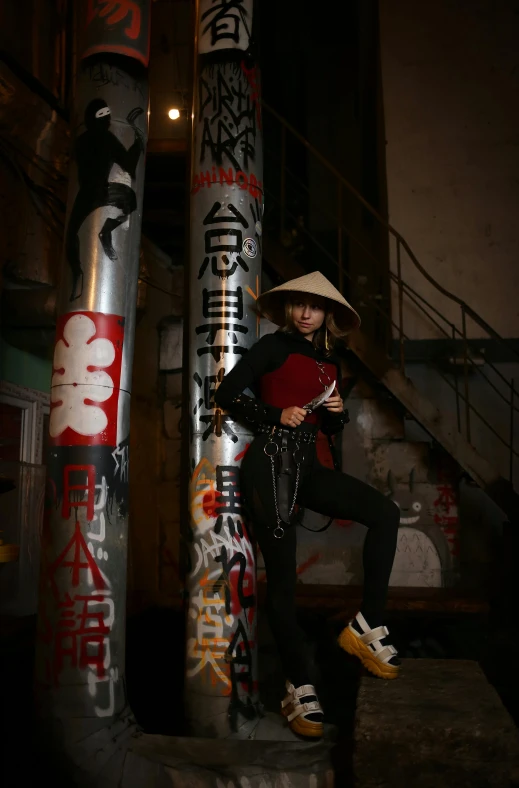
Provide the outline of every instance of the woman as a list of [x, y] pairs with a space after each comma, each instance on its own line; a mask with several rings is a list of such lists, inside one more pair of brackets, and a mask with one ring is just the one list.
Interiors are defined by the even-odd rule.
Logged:
[[[388, 632], [382, 623], [389, 579], [394, 558], [400, 512], [393, 502], [372, 487], [353, 477], [322, 467], [316, 459], [315, 440], [319, 429], [329, 436], [339, 433], [348, 419], [336, 386], [340, 373], [338, 358], [333, 353], [333, 343], [360, 325], [360, 318], [343, 297], [321, 273], [315, 272], [288, 282], [261, 295], [257, 302], [258, 310], [282, 329], [260, 339], [223, 379], [215, 395], [217, 405], [254, 424], [257, 435], [244, 458], [241, 469], [241, 493], [265, 562], [267, 577], [267, 610], [270, 625], [278, 647], [287, 680], [287, 694], [282, 703], [282, 711], [293, 731], [304, 736], [321, 737], [323, 714], [313, 686], [309, 682], [309, 662], [303, 634], [296, 621], [295, 593], [296, 579], [296, 528], [292, 526], [297, 504], [330, 517], [355, 520], [369, 527], [363, 549], [364, 589], [361, 609], [339, 636], [339, 646], [360, 659], [364, 666], [378, 677], [397, 678], [399, 662], [395, 648], [388, 642]], [[249, 388], [259, 388], [259, 398], [252, 398], [242, 392]], [[311, 401], [334, 389], [323, 404]]]

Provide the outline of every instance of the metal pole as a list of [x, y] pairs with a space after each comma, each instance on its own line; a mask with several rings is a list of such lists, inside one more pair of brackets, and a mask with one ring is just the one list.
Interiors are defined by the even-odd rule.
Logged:
[[511, 482], [513, 483], [513, 470], [514, 448], [514, 409], [515, 387], [515, 381], [513, 378], [511, 381], [510, 396], [510, 468], [509, 477]]
[[120, 737], [133, 723], [127, 702], [125, 675], [125, 641], [130, 403], [148, 108], [146, 68], [149, 43], [149, 1], [132, 2], [113, 15], [105, 15], [102, 3], [80, 1], [77, 8], [81, 38], [72, 126], [74, 151], [69, 184], [66, 227], [51, 388], [50, 449], [47, 465], [47, 488], [43, 536], [36, 664], [37, 706], [44, 732], [53, 735], [50, 747], [63, 753], [77, 780], [93, 776], [120, 746]]
[[454, 379], [456, 402], [457, 424], [458, 430], [461, 434], [461, 418], [460, 407], [459, 392], [458, 375], [457, 360], [455, 326], [451, 325], [452, 333], [453, 345], [452, 343], [453, 351], [453, 362]]
[[243, 517], [239, 488], [239, 464], [252, 438], [249, 426], [233, 422], [229, 415], [216, 412], [213, 394], [224, 372], [229, 371], [259, 336], [259, 322], [253, 310], [260, 286], [263, 206], [262, 177], [262, 142], [259, 71], [251, 55], [252, 0], [229, 6], [227, 11], [207, 0], [197, 2], [196, 33], [195, 91], [193, 112], [190, 268], [189, 370], [191, 427], [189, 508], [192, 541], [190, 548], [192, 572], [188, 579], [189, 605], [187, 621], [185, 709], [192, 734], [215, 737], [246, 736], [257, 715], [256, 594], [255, 563], [252, 544]]
[[400, 369], [403, 373], [405, 370], [404, 336], [403, 325], [403, 285], [401, 271], [401, 252], [399, 239], [397, 237], [397, 266], [398, 288], [399, 310], [399, 347]]
[[466, 325], [466, 314], [463, 304], [461, 308], [462, 314], [462, 330], [464, 353], [464, 382], [465, 404], [466, 437], [469, 444], [471, 440], [470, 423], [469, 387], [468, 352], [468, 345]]

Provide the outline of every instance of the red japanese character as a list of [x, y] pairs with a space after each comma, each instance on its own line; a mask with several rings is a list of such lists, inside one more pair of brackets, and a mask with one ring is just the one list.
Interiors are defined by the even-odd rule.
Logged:
[[[95, 671], [100, 680], [105, 677], [107, 651], [109, 644], [107, 637], [110, 633], [110, 627], [106, 624], [111, 618], [113, 601], [100, 594], [86, 595], [77, 595], [72, 599], [69, 594], [65, 594], [64, 600], [58, 603], [60, 611], [55, 640], [55, 675], [57, 679], [63, 668], [66, 657], [70, 660], [70, 667], [84, 669], [88, 667]], [[101, 610], [91, 610], [91, 604], [97, 605], [104, 604], [109, 606], [109, 614], [107, 620]], [[78, 613], [76, 603], [82, 603]]]
[[440, 496], [433, 502], [435, 507], [441, 506], [446, 513], [449, 514], [451, 506], [456, 507], [457, 503], [454, 490], [451, 485], [443, 485], [437, 486], [437, 490]]
[[128, 38], [133, 40], [137, 39], [140, 33], [141, 23], [141, 11], [138, 3], [133, 0], [88, 0], [87, 15], [87, 24], [90, 24], [97, 14], [101, 18], [106, 18], [106, 23], [110, 25], [114, 25], [125, 19], [131, 13], [131, 21], [129, 26], [124, 31]]
[[58, 586], [56, 582], [55, 576], [58, 569], [68, 567], [72, 568], [71, 586], [78, 587], [80, 580], [80, 570], [90, 570], [92, 576], [93, 584], [98, 591], [107, 589], [107, 585], [95, 561], [88, 548], [80, 529], [80, 524], [76, 521], [74, 534], [62, 552], [58, 557], [49, 567], [49, 575], [52, 588], [57, 599], [59, 595]]

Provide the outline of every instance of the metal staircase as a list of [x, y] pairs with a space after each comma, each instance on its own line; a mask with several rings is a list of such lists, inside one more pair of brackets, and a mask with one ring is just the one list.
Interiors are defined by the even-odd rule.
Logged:
[[[403, 237], [362, 196], [322, 154], [267, 104], [263, 103], [267, 141], [279, 140], [279, 144], [265, 150], [266, 167], [265, 188], [267, 210], [264, 220], [263, 261], [283, 280], [301, 275], [318, 266], [360, 311], [366, 329], [357, 331], [349, 337], [349, 348], [403, 405], [411, 416], [440, 444], [505, 513], [511, 522], [517, 522], [519, 514], [519, 496], [513, 486], [514, 464], [519, 452], [514, 446], [514, 423], [519, 404], [515, 396], [514, 385], [493, 362], [474, 357], [469, 342], [469, 320], [476, 326], [475, 334], [500, 346], [507, 360], [519, 364], [519, 354], [467, 304], [436, 281], [420, 263]], [[429, 372], [440, 379], [452, 396], [450, 414], [441, 408], [409, 378], [409, 337], [406, 333], [405, 317], [410, 307], [418, 316], [451, 351], [446, 364], [428, 364]], [[403, 266], [418, 273], [429, 290], [436, 289], [444, 306], [441, 310], [403, 279]], [[315, 198], [298, 172], [302, 162], [307, 170], [319, 171], [320, 183], [329, 183], [322, 200]], [[311, 200], [313, 207], [312, 214], [326, 231], [317, 232], [305, 226], [300, 207]], [[381, 271], [381, 260], [385, 255], [387, 268]], [[396, 321], [391, 313], [391, 301], [396, 308]]]

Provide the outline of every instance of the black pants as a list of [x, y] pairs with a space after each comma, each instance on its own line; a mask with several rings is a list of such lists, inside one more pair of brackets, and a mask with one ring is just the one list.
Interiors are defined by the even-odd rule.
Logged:
[[[270, 625], [279, 650], [286, 677], [297, 686], [309, 682], [308, 659], [304, 635], [297, 623], [295, 599], [297, 526], [289, 526], [280, 540], [273, 536], [276, 521], [271, 464], [263, 450], [268, 440], [267, 436], [256, 437], [243, 460], [241, 472], [241, 490], [245, 506], [265, 562], [267, 578], [267, 612]], [[318, 461], [314, 444], [305, 446], [297, 501], [301, 505], [321, 514], [340, 519], [350, 519], [369, 527], [363, 548], [364, 588], [361, 611], [372, 628], [380, 624], [386, 601], [388, 584], [394, 559], [400, 515], [396, 504], [369, 485], [349, 475], [323, 467]]]

